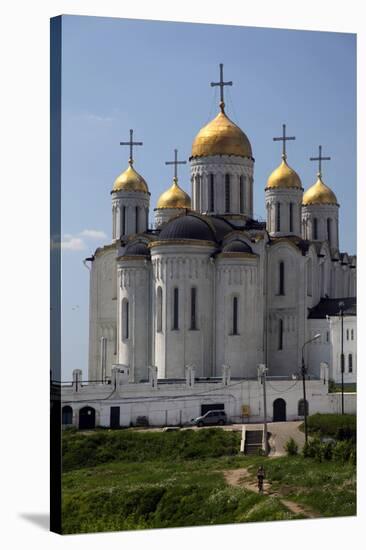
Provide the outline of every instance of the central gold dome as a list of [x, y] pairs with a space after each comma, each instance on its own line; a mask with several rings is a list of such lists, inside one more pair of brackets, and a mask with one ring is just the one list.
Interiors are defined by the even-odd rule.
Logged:
[[137, 191], [147, 193], [149, 193], [148, 187], [146, 182], [143, 178], [133, 167], [130, 160], [128, 168], [117, 177], [114, 183], [113, 187], [112, 192], [122, 191]]
[[219, 155], [232, 155], [252, 158], [252, 152], [251, 145], [248, 138], [242, 130], [228, 118], [223, 109], [214, 119], [201, 129], [193, 141], [191, 158], [197, 157]]
[[315, 184], [310, 187], [303, 195], [303, 200], [302, 204], [305, 206], [310, 205], [317, 205], [321, 204], [326, 205], [338, 205], [337, 199], [334, 193], [322, 180], [320, 175], [318, 175], [318, 178]]
[[157, 209], [176, 208], [191, 209], [191, 199], [187, 193], [182, 189], [179, 186], [177, 182], [177, 178], [174, 178], [172, 186], [159, 197], [157, 204]]
[[301, 180], [296, 171], [291, 168], [287, 163], [284, 157], [279, 167], [276, 168], [269, 177], [267, 182], [266, 189], [289, 189], [293, 188], [302, 189], [302, 185]]

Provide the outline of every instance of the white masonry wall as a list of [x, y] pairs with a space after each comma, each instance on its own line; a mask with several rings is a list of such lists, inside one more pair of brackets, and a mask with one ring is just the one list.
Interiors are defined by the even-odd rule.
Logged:
[[[241, 213], [243, 218], [253, 218], [253, 178], [254, 162], [252, 159], [226, 155], [216, 155], [212, 156], [193, 158], [190, 162], [191, 166], [192, 198], [192, 208], [200, 213], [231, 214], [237, 215]], [[225, 175], [230, 174], [230, 209], [227, 213], [225, 206]], [[214, 210], [211, 212], [209, 192], [211, 173], [214, 177]], [[240, 176], [244, 177], [244, 210], [240, 213]]]
[[[213, 244], [198, 241], [190, 244], [156, 244], [151, 249], [151, 254], [153, 269], [153, 300], [152, 309], [154, 313], [153, 330], [153, 360], [158, 369], [158, 378], [185, 378], [185, 367], [192, 363], [196, 369], [196, 376], [212, 376], [213, 354], [212, 307], [213, 285], [213, 268], [210, 257], [215, 248]], [[173, 300], [174, 288], [179, 288], [179, 326], [178, 330], [173, 329]], [[196, 287], [196, 311], [197, 327], [195, 331], [191, 329], [191, 287]], [[157, 331], [157, 294], [160, 286], [162, 294], [162, 331]]]
[[100, 380], [102, 375], [101, 368], [100, 343], [100, 338], [105, 336], [107, 348], [106, 375], [110, 376], [112, 364], [117, 361], [117, 342], [116, 338], [117, 322], [117, 290], [116, 261], [117, 249], [114, 244], [96, 250], [94, 262], [90, 262], [91, 269], [90, 276], [89, 311], [89, 369], [88, 378], [91, 380]]
[[[263, 421], [263, 388], [258, 380], [231, 381], [227, 386], [223, 381], [200, 383], [190, 386], [185, 383], [168, 384], [160, 383], [155, 387], [151, 384], [126, 384], [117, 378], [116, 388], [111, 384], [78, 386], [78, 392], [75, 386], [62, 388], [62, 406], [69, 405], [73, 410], [73, 425], [78, 426], [80, 409], [88, 405], [96, 410], [96, 425], [109, 427], [110, 423], [110, 406], [120, 406], [120, 426], [136, 425], [138, 416], [146, 416], [150, 425], [155, 426], [188, 424], [194, 418], [201, 414], [201, 406], [209, 404], [223, 404], [230, 422], [246, 423]], [[298, 414], [299, 402], [302, 398], [302, 380], [277, 380], [269, 379], [267, 385], [267, 420], [272, 422], [274, 404], [277, 399], [284, 399], [286, 406], [286, 420], [302, 419]], [[340, 394], [327, 394], [327, 380], [309, 380], [307, 384], [307, 396], [309, 403], [309, 413], [340, 413]], [[356, 414], [356, 394], [345, 394], [345, 409], [347, 413]], [[243, 416], [243, 407], [249, 410], [249, 416]]]

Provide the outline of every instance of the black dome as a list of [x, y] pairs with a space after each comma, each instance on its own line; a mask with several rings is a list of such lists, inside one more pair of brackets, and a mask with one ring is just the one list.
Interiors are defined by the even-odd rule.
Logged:
[[242, 241], [238, 240], [233, 240], [224, 247], [223, 252], [233, 252], [248, 253], [252, 253], [252, 250], [248, 244]]
[[235, 229], [228, 221], [222, 218], [215, 216], [209, 216], [209, 220], [214, 226], [217, 240], [222, 241], [227, 234]]
[[150, 252], [146, 244], [142, 242], [134, 242], [132, 243], [127, 245], [123, 254], [123, 256], [149, 256]]
[[160, 240], [171, 239], [195, 239], [200, 240], [215, 241], [215, 235], [208, 222], [204, 221], [201, 217], [189, 213], [189, 214], [180, 216], [169, 221], [163, 228], [160, 233]]

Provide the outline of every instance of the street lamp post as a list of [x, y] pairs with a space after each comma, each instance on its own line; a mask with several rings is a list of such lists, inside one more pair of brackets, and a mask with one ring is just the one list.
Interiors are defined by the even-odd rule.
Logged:
[[340, 309], [341, 325], [341, 414], [344, 415], [344, 332], [343, 328], [344, 312], [344, 302], [340, 300], [339, 305]]
[[320, 334], [316, 334], [314, 337], [304, 343], [302, 347], [302, 364], [301, 369], [303, 385], [303, 395], [304, 417], [304, 423], [305, 439], [305, 443], [309, 442], [308, 441], [307, 415], [308, 410], [307, 412], [306, 389], [306, 381], [305, 383], [306, 369], [304, 355], [304, 349], [306, 345], [317, 339], [321, 336]]
[[268, 440], [267, 419], [267, 415], [266, 392], [266, 379], [267, 369], [265, 364], [259, 364], [258, 367], [258, 374], [261, 380], [262, 386], [263, 384], [263, 391], [264, 425], [264, 451], [266, 456], [267, 456], [269, 451], [268, 446]]

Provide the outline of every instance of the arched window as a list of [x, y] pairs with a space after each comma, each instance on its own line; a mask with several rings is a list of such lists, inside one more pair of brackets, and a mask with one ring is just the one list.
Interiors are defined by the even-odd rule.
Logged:
[[244, 177], [242, 176], [240, 176], [239, 180], [239, 184], [240, 202], [240, 213], [244, 213]]
[[73, 411], [71, 407], [72, 406], [64, 406], [62, 409], [62, 424], [65, 425], [70, 425], [72, 424], [73, 416]]
[[281, 205], [278, 201], [276, 204], [276, 231], [281, 231]]
[[307, 263], [307, 294], [308, 296], [312, 296], [313, 277], [312, 260], [313, 259], [309, 259]]
[[179, 328], [179, 289], [174, 287], [173, 292], [173, 321], [172, 326], [173, 330], [178, 330]]
[[139, 231], [139, 209], [137, 205], [135, 208], [135, 233], [138, 233]]
[[209, 208], [210, 212], [213, 212], [214, 210], [214, 174], [210, 174], [209, 187]]
[[190, 329], [192, 330], [196, 330], [197, 328], [197, 318], [196, 320], [197, 314], [197, 290], [194, 286], [191, 289], [191, 316]]
[[354, 329], [351, 329], [351, 340], [354, 340]]
[[309, 405], [307, 399], [305, 402], [305, 408], [304, 405], [304, 400], [302, 399], [300, 399], [298, 403], [298, 416], [305, 416], [305, 409], [307, 417], [309, 414]]
[[234, 296], [233, 298], [232, 307], [233, 311], [232, 312], [232, 321], [233, 319], [232, 328], [232, 334], [234, 335], [238, 335], [238, 297]]
[[313, 221], [313, 239], [316, 240], [318, 239], [318, 222], [317, 218], [314, 218]]
[[284, 320], [280, 319], [278, 325], [278, 350], [282, 350], [283, 348], [283, 321]]
[[351, 373], [353, 372], [353, 358], [352, 354], [349, 354], [348, 357], [348, 372]]
[[225, 210], [226, 212], [230, 212], [230, 198], [231, 200], [230, 193], [230, 174], [226, 174], [225, 177]]
[[149, 227], [149, 213], [148, 209], [145, 209], [145, 219], [146, 229], [150, 228]]
[[328, 218], [327, 221], [327, 239], [331, 244], [332, 234], [332, 222], [331, 218]]
[[127, 340], [129, 337], [129, 303], [127, 299], [123, 299], [122, 304], [122, 340]]
[[293, 204], [291, 201], [289, 204], [289, 231], [292, 232], [293, 230]]
[[285, 268], [284, 263], [282, 260], [279, 264], [279, 281], [278, 294], [281, 295], [285, 295]]
[[157, 302], [156, 306], [157, 324], [157, 332], [161, 332], [162, 330], [162, 305], [163, 307], [162, 300], [163, 302], [162, 293], [162, 288], [159, 286], [157, 289]]

